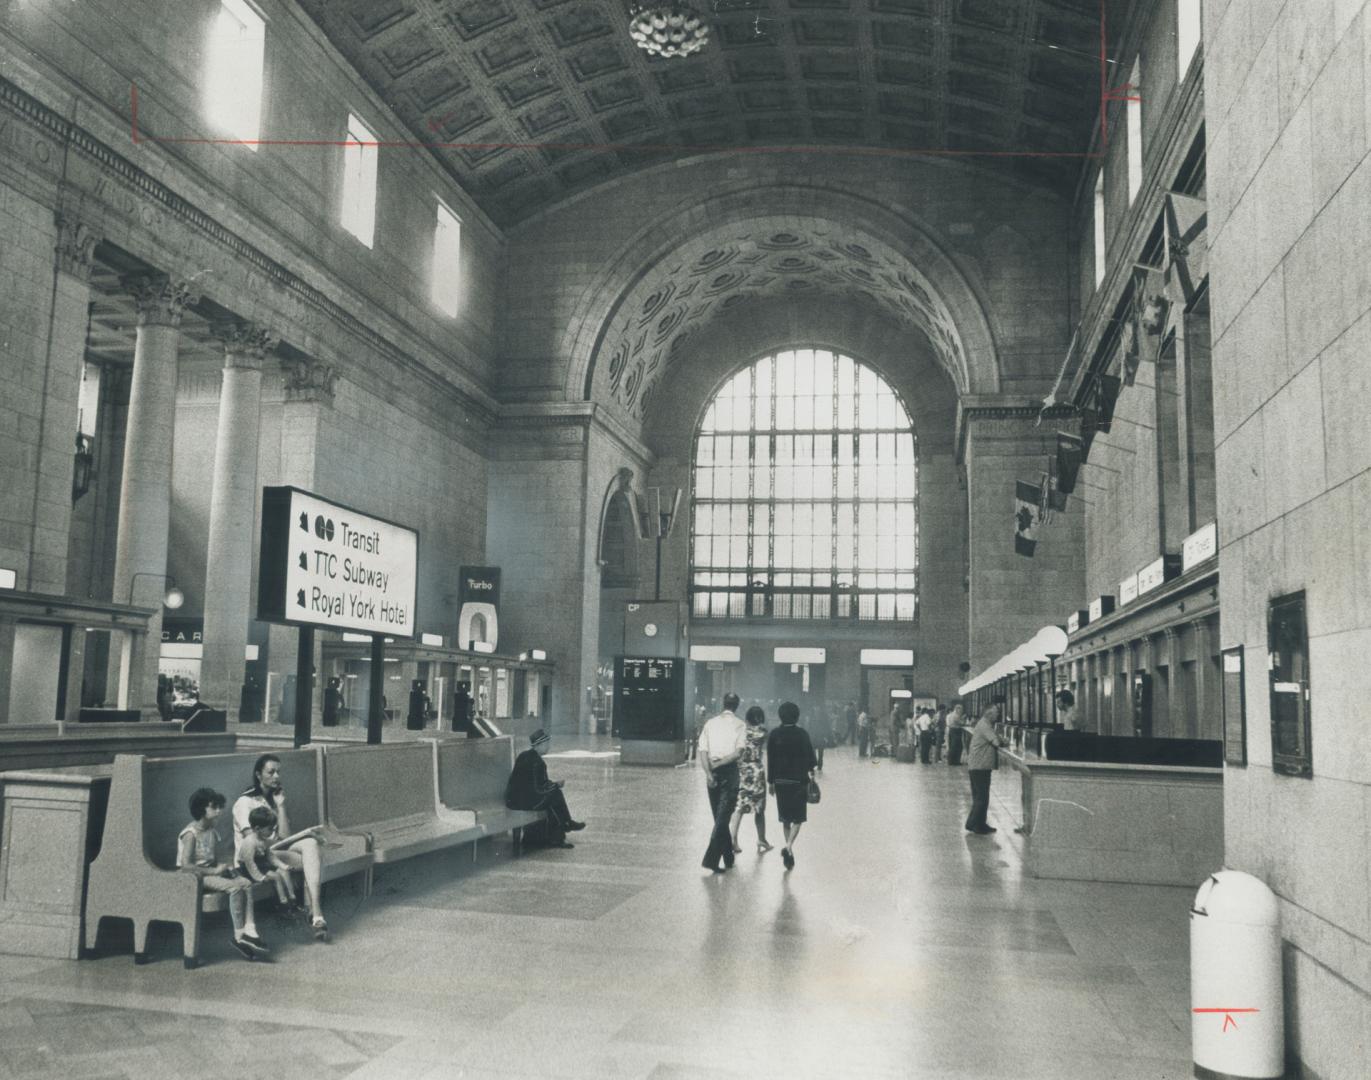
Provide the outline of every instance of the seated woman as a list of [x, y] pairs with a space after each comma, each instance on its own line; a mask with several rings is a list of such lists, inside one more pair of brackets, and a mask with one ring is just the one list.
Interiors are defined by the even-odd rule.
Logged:
[[250, 820], [253, 809], [265, 807], [275, 812], [277, 822], [269, 838], [274, 846], [283, 838], [291, 841], [285, 847], [274, 847], [274, 854], [285, 866], [302, 871], [314, 935], [317, 940], [328, 941], [329, 930], [323, 915], [320, 893], [322, 861], [320, 850], [324, 832], [321, 827], [316, 827], [292, 839], [285, 808], [285, 794], [281, 777], [280, 760], [276, 755], [268, 753], [259, 757], [254, 764], [252, 786], [236, 799], [233, 808], [233, 822], [236, 841], [240, 850], [244, 839], [253, 832]]
[[541, 727], [530, 736], [531, 748], [518, 755], [507, 783], [505, 803], [509, 809], [545, 812], [546, 821], [535, 834], [533, 826], [525, 830], [525, 839], [551, 847], [568, 848], [574, 846], [564, 838], [567, 832], [585, 829], [585, 824], [572, 818], [565, 797], [562, 792], [563, 781], [549, 781], [546, 765], [542, 757], [550, 744], [550, 738]]

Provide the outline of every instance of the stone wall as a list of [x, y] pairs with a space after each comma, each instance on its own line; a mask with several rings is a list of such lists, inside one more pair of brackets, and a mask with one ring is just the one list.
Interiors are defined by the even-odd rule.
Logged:
[[[1206, 7], [1205, 35], [1215, 392], [1223, 646], [1246, 646], [1247, 766], [1225, 772], [1226, 863], [1264, 879], [1280, 896], [1286, 955], [1288, 1046], [1313, 1076], [1362, 1075], [1371, 1013], [1371, 851], [1365, 842], [1371, 817], [1371, 766], [1365, 729], [1371, 645], [1371, 446], [1365, 434], [1371, 406], [1371, 282], [1365, 255], [1371, 187], [1366, 86], [1371, 17], [1362, 3], [1253, 3], [1213, 0]], [[1270, 598], [1305, 589], [1308, 618], [1312, 777], [1287, 777], [1272, 770], [1266, 616]]]

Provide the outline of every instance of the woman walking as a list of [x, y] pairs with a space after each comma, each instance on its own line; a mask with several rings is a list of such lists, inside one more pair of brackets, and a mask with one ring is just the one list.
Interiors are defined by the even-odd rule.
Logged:
[[746, 814], [753, 813], [758, 842], [758, 853], [763, 854], [772, 848], [765, 835], [765, 812], [767, 788], [763, 749], [767, 741], [764, 710], [755, 704], [745, 713], [746, 731], [746, 742], [740, 761], [740, 782], [738, 803], [730, 825], [734, 852], [740, 854], [739, 834], [742, 820]]
[[782, 725], [770, 733], [767, 740], [767, 773], [772, 794], [776, 797], [778, 817], [782, 824], [785, 838], [782, 857], [786, 870], [795, 866], [794, 844], [807, 817], [808, 785], [817, 766], [817, 758], [808, 733], [798, 725], [799, 709], [794, 703], [786, 701], [777, 710]]

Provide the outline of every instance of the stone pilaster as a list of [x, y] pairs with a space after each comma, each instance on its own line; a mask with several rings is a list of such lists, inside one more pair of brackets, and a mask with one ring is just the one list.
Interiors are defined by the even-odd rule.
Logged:
[[250, 323], [235, 320], [214, 325], [213, 332], [225, 347], [210, 510], [206, 569], [201, 697], [207, 702], [227, 710], [231, 719], [236, 719], [245, 669], [245, 652], [251, 603], [251, 579], [257, 487], [257, 464], [260, 428], [262, 367], [265, 355], [274, 349], [279, 340], [273, 332]]
[[113, 600], [152, 609], [147, 636], [127, 635], [121, 656], [119, 701], [128, 707], [154, 711], [162, 618], [162, 598], [165, 592], [178, 364], [179, 326], [185, 309], [199, 299], [191, 284], [161, 275], [142, 275], [125, 279], [124, 286], [137, 303], [138, 316], [120, 498]]
[[38, 455], [34, 477], [34, 501], [31, 519], [30, 556], [26, 587], [32, 591], [59, 594], [67, 592], [68, 553], [72, 500], [72, 481], [82, 368], [84, 363], [90, 293], [91, 264], [98, 236], [88, 224], [69, 214], [56, 214], [57, 238], [54, 251], [55, 267], [51, 330], [48, 338]]

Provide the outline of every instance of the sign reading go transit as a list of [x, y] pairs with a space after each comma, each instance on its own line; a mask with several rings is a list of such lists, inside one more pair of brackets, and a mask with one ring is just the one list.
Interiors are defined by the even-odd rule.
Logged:
[[413, 638], [416, 624], [418, 533], [414, 530], [374, 517], [292, 487], [264, 488], [260, 548], [258, 616], [262, 621]]

